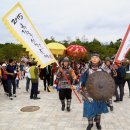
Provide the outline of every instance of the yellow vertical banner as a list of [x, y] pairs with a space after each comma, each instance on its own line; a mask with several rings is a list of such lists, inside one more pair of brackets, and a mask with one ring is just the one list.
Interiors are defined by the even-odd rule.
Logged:
[[42, 67], [44, 67], [56, 61], [53, 55], [50, 51], [46, 45], [44, 41], [38, 32], [28, 16], [21, 5], [19, 4], [21, 3], [17, 3], [3, 18], [3, 21], [6, 26], [10, 31], [16, 39], [17, 40], [18, 40], [20, 44], [22, 44], [25, 49], [26, 47], [26, 51], [30, 51], [29, 52], [32, 56], [38, 63]]

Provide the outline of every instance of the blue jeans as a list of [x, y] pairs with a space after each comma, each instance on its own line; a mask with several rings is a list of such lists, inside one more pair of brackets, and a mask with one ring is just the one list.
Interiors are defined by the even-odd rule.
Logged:
[[12, 96], [12, 85], [13, 87], [13, 94], [16, 94], [16, 84], [15, 79], [7, 79], [8, 87], [9, 98], [10, 97]]
[[[120, 84], [116, 84], [116, 93], [115, 91], [116, 96], [116, 100], [121, 100], [122, 101], [123, 100], [124, 92], [124, 84], [122, 83]], [[119, 88], [119, 93], [118, 90], [118, 86]]]
[[2, 83], [4, 88], [4, 92], [8, 93], [8, 87], [7, 80], [3, 80], [2, 78]]
[[32, 86], [30, 96], [32, 98], [37, 97], [38, 91], [38, 83], [32, 83]]
[[26, 77], [26, 89], [27, 93], [30, 85], [30, 78]]
[[16, 79], [16, 87], [19, 88], [19, 81], [20, 80]]

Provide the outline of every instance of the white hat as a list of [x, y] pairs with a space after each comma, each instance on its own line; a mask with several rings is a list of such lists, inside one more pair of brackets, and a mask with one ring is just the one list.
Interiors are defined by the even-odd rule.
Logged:
[[3, 62], [2, 67], [6, 67], [6, 64], [4, 63]]

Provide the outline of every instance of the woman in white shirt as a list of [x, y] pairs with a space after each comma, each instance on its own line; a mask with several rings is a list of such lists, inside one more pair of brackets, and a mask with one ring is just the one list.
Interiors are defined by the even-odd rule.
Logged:
[[30, 84], [30, 80], [31, 78], [29, 70], [30, 70], [30, 62], [28, 62], [25, 68], [25, 72], [26, 84], [26, 92], [28, 92]]

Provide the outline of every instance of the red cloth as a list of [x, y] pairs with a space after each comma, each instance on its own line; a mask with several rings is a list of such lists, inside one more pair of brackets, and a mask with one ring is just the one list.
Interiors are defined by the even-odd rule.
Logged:
[[20, 80], [20, 75], [18, 71], [17, 74], [18, 80]]
[[87, 52], [87, 51], [83, 46], [75, 45], [71, 45], [66, 49], [66, 53], [68, 56], [75, 57], [85, 57]]
[[1, 67], [2, 75], [2, 79], [5, 80], [7, 79], [7, 74], [6, 74], [4, 69], [2, 68]]

